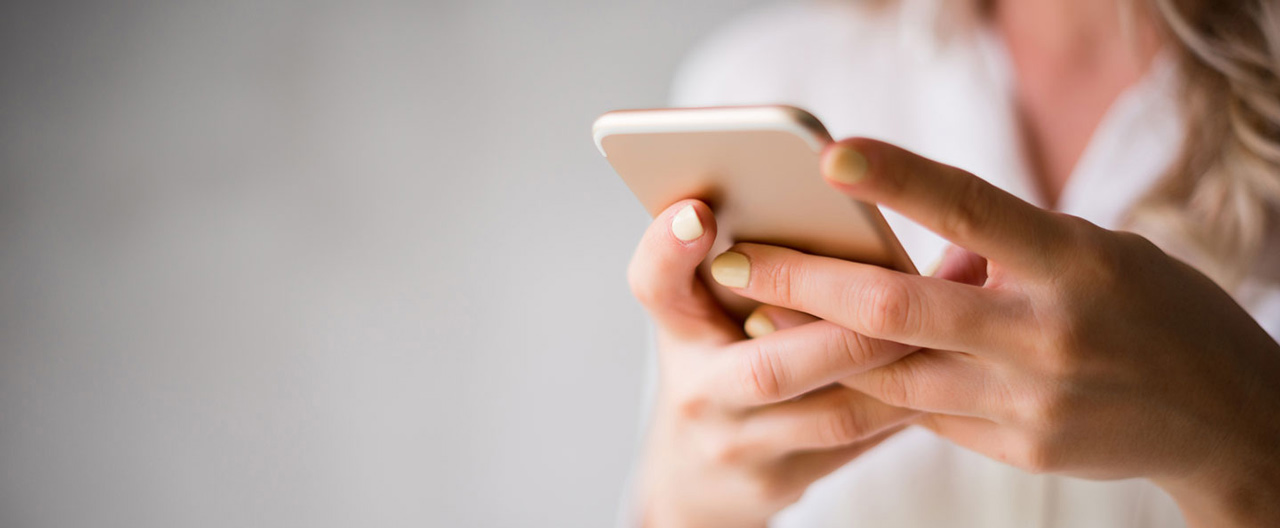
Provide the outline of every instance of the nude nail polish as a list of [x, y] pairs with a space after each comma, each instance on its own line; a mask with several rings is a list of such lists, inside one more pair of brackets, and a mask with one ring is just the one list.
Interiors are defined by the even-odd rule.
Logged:
[[868, 165], [866, 158], [859, 152], [850, 148], [842, 146], [835, 146], [830, 154], [824, 160], [823, 172], [826, 177], [834, 181], [846, 184], [854, 184], [863, 180], [866, 176]]
[[677, 239], [687, 242], [695, 240], [704, 235], [704, 230], [696, 211], [692, 205], [687, 205], [674, 215], [671, 226], [672, 233]]
[[716, 257], [711, 263], [711, 273], [714, 280], [725, 286], [735, 288], [746, 288], [749, 282], [750, 264], [748, 259], [744, 254], [728, 251]]
[[749, 337], [756, 338], [771, 334], [776, 331], [776, 327], [770, 319], [758, 309], [751, 313], [744, 323], [744, 331]]

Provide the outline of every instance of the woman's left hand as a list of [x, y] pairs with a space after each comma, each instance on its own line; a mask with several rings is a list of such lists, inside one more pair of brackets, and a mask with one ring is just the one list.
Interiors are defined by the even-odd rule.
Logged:
[[[850, 378], [842, 382], [892, 405], [930, 412], [920, 423], [960, 445], [1028, 470], [1098, 478], [1148, 477], [1172, 494], [1193, 524], [1216, 525], [1280, 520], [1280, 346], [1224, 291], [1198, 271], [1169, 256], [1139, 235], [1102, 229], [1081, 219], [1036, 208], [965, 172], [876, 141], [857, 139], [831, 145], [823, 155], [824, 175], [835, 188], [856, 199], [883, 204], [911, 218], [971, 253], [954, 252], [950, 265], [974, 264], [975, 284], [963, 284], [761, 245], [740, 244], [714, 261], [713, 275], [718, 282], [751, 299], [815, 315], [870, 337], [924, 348], [894, 363]], [[787, 372], [766, 372], [761, 378], [785, 378]]]

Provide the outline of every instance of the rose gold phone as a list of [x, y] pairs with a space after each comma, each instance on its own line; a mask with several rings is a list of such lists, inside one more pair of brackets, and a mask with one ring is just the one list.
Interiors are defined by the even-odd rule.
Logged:
[[[808, 253], [872, 264], [908, 273], [916, 273], [916, 269], [876, 206], [853, 200], [826, 185], [820, 173], [820, 154], [831, 138], [821, 123], [805, 110], [786, 106], [735, 107], [625, 110], [606, 113], [595, 121], [592, 132], [598, 148], [651, 215], [656, 215], [676, 201], [687, 198], [700, 198], [714, 209], [719, 231], [710, 258], [739, 242], [754, 242], [785, 246]], [[723, 305], [737, 316], [745, 316], [756, 304], [706, 280]], [[709, 258], [702, 266], [703, 277], [708, 277]]]

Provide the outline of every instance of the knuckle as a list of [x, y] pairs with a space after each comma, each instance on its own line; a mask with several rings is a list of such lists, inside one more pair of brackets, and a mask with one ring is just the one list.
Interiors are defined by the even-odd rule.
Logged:
[[797, 296], [802, 289], [806, 276], [805, 268], [797, 263], [788, 259], [781, 259], [765, 269], [761, 275], [767, 282], [766, 286], [769, 290], [769, 294], [779, 304], [792, 307], [797, 306]]
[[726, 440], [721, 440], [714, 443], [709, 449], [709, 457], [711, 462], [716, 465], [723, 466], [735, 466], [741, 464], [745, 459], [745, 450], [739, 445], [733, 442]]
[[711, 405], [709, 398], [701, 395], [690, 395], [681, 398], [675, 402], [674, 409], [677, 417], [686, 421], [698, 421], [703, 419], [708, 415]]
[[903, 281], [887, 277], [871, 281], [859, 297], [859, 311], [860, 319], [867, 328], [868, 332], [877, 335], [900, 335], [911, 332], [913, 325], [917, 324], [915, 311], [917, 304], [909, 287]]
[[1158, 246], [1148, 238], [1136, 233], [1128, 231], [1116, 231], [1117, 241], [1126, 249], [1140, 256], [1146, 257], [1161, 256], [1166, 256], [1165, 252]]
[[1103, 230], [1096, 225], [1082, 218], [1069, 214], [1053, 211], [1045, 211], [1049, 220], [1041, 237], [1047, 238], [1049, 243], [1041, 246], [1051, 251], [1060, 247], [1063, 253], [1068, 252], [1074, 257], [1081, 247], [1086, 247], [1096, 241], [1098, 232]]
[[1111, 291], [1124, 286], [1126, 281], [1122, 271], [1121, 255], [1110, 248], [1102, 248], [1099, 250], [1090, 252], [1090, 258], [1083, 259], [1083, 263], [1087, 266], [1087, 274], [1085, 278], [1097, 291]]
[[781, 365], [774, 359], [775, 355], [763, 348], [755, 348], [744, 355], [744, 359], [741, 364], [740, 383], [747, 396], [757, 401], [773, 402], [783, 399], [782, 378]]
[[876, 378], [875, 386], [876, 392], [874, 396], [881, 401], [890, 405], [901, 407], [911, 407], [911, 393], [907, 379], [907, 375], [903, 368], [891, 366], [877, 370], [880, 375]]
[[687, 445], [690, 450], [689, 454], [701, 464], [708, 466], [731, 467], [744, 463], [747, 452], [724, 427], [700, 427], [687, 429], [685, 432]]
[[1033, 474], [1043, 474], [1056, 472], [1062, 470], [1062, 450], [1055, 447], [1054, 442], [1040, 435], [1024, 435], [1019, 442], [1019, 447], [1015, 465]]
[[834, 408], [823, 416], [818, 425], [818, 433], [820, 441], [829, 446], [836, 446], [848, 444], [855, 442], [863, 437], [865, 428], [862, 413], [852, 406], [845, 403]]
[[1166, 253], [1150, 240], [1136, 233], [1123, 231], [1104, 231], [1108, 236], [1108, 251], [1104, 252], [1105, 258], [1105, 265], [1106, 277], [1113, 286], [1130, 286], [1135, 283], [1132, 278], [1149, 274], [1149, 271], [1143, 268], [1158, 259], [1169, 257]]
[[1122, 267], [1125, 261], [1125, 251], [1129, 244], [1126, 236], [1116, 236], [1117, 233], [1103, 229], [1082, 219], [1072, 217], [1073, 221], [1069, 222], [1070, 242], [1069, 246], [1073, 248], [1072, 267], [1076, 279], [1091, 285], [1094, 292], [1123, 286], [1126, 282]]
[[750, 480], [750, 494], [755, 502], [768, 505], [788, 504], [798, 499], [803, 490], [786, 484], [781, 478], [775, 477], [759, 476]]
[[985, 183], [975, 176], [965, 173], [956, 179], [960, 182], [955, 192], [951, 194], [951, 200], [943, 217], [941, 227], [943, 236], [955, 240], [969, 240], [977, 233], [982, 232], [989, 222], [994, 208], [986, 206], [988, 189]]
[[837, 328], [838, 334], [837, 345], [843, 350], [850, 365], [857, 366], [866, 365], [874, 361], [877, 350], [874, 340], [855, 332], [842, 328]]

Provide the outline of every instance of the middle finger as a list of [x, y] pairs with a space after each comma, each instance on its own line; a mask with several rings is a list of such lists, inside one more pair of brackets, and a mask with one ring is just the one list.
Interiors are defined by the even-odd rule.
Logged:
[[997, 350], [1022, 350], [1031, 343], [1021, 338], [1019, 330], [1034, 327], [1026, 322], [1028, 310], [1022, 297], [1014, 292], [901, 273], [870, 265], [811, 255], [780, 247], [756, 244], [739, 244], [715, 259], [712, 268], [713, 279], [739, 294], [761, 302], [797, 310], [837, 323], [862, 335], [924, 347], [981, 354]]
[[816, 321], [796, 327], [782, 330], [757, 338], [734, 343], [716, 354], [720, 366], [714, 370], [717, 397], [729, 408], [746, 408], [782, 401], [827, 385], [853, 374], [891, 363], [913, 351], [916, 347], [895, 342], [868, 338], [830, 321]]

